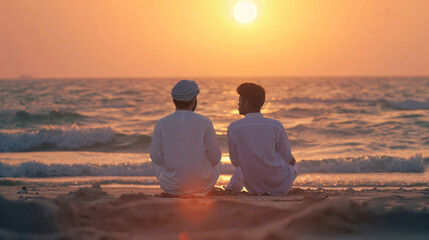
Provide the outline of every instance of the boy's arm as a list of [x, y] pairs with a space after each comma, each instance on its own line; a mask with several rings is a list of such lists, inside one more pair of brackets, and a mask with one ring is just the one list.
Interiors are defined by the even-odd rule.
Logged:
[[293, 165], [295, 164], [295, 159], [292, 154], [291, 151], [291, 149], [288, 137], [284, 129], [283, 125], [279, 124], [282, 126], [277, 129], [277, 136], [278, 136], [276, 140], [276, 150], [285, 161], [285, 162], [290, 164]]
[[209, 160], [212, 167], [215, 167], [219, 162], [221, 158], [221, 151], [216, 135], [213, 125], [211, 121], [208, 121], [208, 123], [204, 140], [204, 144], [206, 149], [207, 156]]
[[152, 139], [151, 143], [150, 152], [150, 157], [152, 160], [152, 162], [158, 165], [164, 165], [163, 152], [161, 139], [161, 135], [160, 130], [158, 124], [156, 124], [154, 130]]
[[232, 135], [232, 134], [229, 128], [228, 127], [227, 136], [227, 140], [229, 155], [229, 157], [233, 166], [238, 167], [239, 167], [238, 157], [236, 145], [233, 140]]

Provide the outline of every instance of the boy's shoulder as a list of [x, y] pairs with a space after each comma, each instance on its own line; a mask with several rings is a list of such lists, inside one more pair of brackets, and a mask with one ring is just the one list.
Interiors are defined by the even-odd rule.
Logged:
[[[165, 116], [157, 121], [157, 123], [158, 125], [163, 123], [165, 122], [176, 121], [175, 117], [176, 118], [177, 118], [179, 113], [177, 112], [173, 112], [166, 116]], [[206, 121], [211, 122], [210, 118], [209, 118], [206, 116], [190, 111], [185, 113], [191, 118], [198, 119], [204, 121]]]
[[194, 118], [197, 118], [202, 120], [209, 121], [211, 122], [210, 118], [201, 114], [193, 112], [190, 113], [192, 113]]
[[160, 124], [167, 121], [173, 117], [174, 112], [172, 113], [171, 113], [159, 119], [156, 123], [156, 124]]
[[246, 122], [245, 118], [244, 118], [231, 122], [228, 128], [229, 130], [239, 126], [242, 125], [246, 124]]
[[269, 118], [264, 117], [264, 121], [267, 123], [277, 126], [283, 126], [281, 122], [280, 121], [275, 119]]
[[248, 125], [269, 125], [282, 128], [283, 127], [282, 123], [278, 120], [264, 117], [265, 118], [261, 118], [256, 122], [251, 122], [253, 121], [245, 118], [232, 122], [229, 126], [228, 129], [231, 130], [238, 127]]

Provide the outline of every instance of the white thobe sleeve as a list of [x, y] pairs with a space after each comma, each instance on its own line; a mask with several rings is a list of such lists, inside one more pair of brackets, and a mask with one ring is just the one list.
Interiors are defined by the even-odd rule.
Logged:
[[152, 160], [152, 162], [158, 165], [164, 165], [163, 151], [162, 147], [161, 136], [160, 128], [159, 128], [158, 124], [156, 124], [154, 130], [152, 139], [151, 143], [150, 152], [150, 157]]
[[213, 125], [211, 121], [208, 121], [208, 122], [204, 139], [204, 143], [206, 151], [207, 156], [212, 167], [215, 167], [219, 162], [221, 158], [221, 151], [216, 135]]
[[286, 163], [289, 163], [291, 160], [293, 156], [292, 157], [291, 149], [288, 137], [284, 129], [283, 125], [279, 124], [282, 126], [277, 128], [277, 129], [276, 150]]
[[229, 150], [229, 157], [233, 166], [238, 167], [239, 167], [239, 163], [238, 161], [236, 144], [234, 142], [232, 138], [232, 134], [230, 130], [231, 129], [228, 129], [227, 136], [228, 152]]

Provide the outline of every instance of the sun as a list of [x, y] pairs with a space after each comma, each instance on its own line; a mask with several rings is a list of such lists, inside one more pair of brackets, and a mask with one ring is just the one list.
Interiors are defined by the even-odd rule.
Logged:
[[257, 9], [255, 5], [249, 2], [245, 1], [242, 1], [236, 4], [234, 11], [234, 16], [237, 20], [238, 22], [243, 23], [249, 23], [253, 21], [256, 18], [257, 14]]

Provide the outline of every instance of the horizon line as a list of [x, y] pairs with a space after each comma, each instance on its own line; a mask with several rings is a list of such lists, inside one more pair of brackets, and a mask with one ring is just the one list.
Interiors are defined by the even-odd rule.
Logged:
[[429, 77], [429, 75], [296, 75], [268, 76], [190, 76], [186, 77], [180, 76], [152, 76], [146, 77], [140, 76], [104, 77], [84, 77], [86, 76], [78, 77], [37, 77], [30, 75], [24, 75], [10, 78], [8, 77], [0, 77], [0, 80], [57, 80], [92, 79], [100, 79], [108, 80], [119, 79], [165, 79], [170, 78], [191, 79], [212, 78], [210, 79], [231, 78], [258, 78], [256, 79], [265, 78], [385, 78], [389, 77], [394, 78], [403, 78], [407, 77], [414, 78], [418, 78], [422, 77], [425, 78]]

